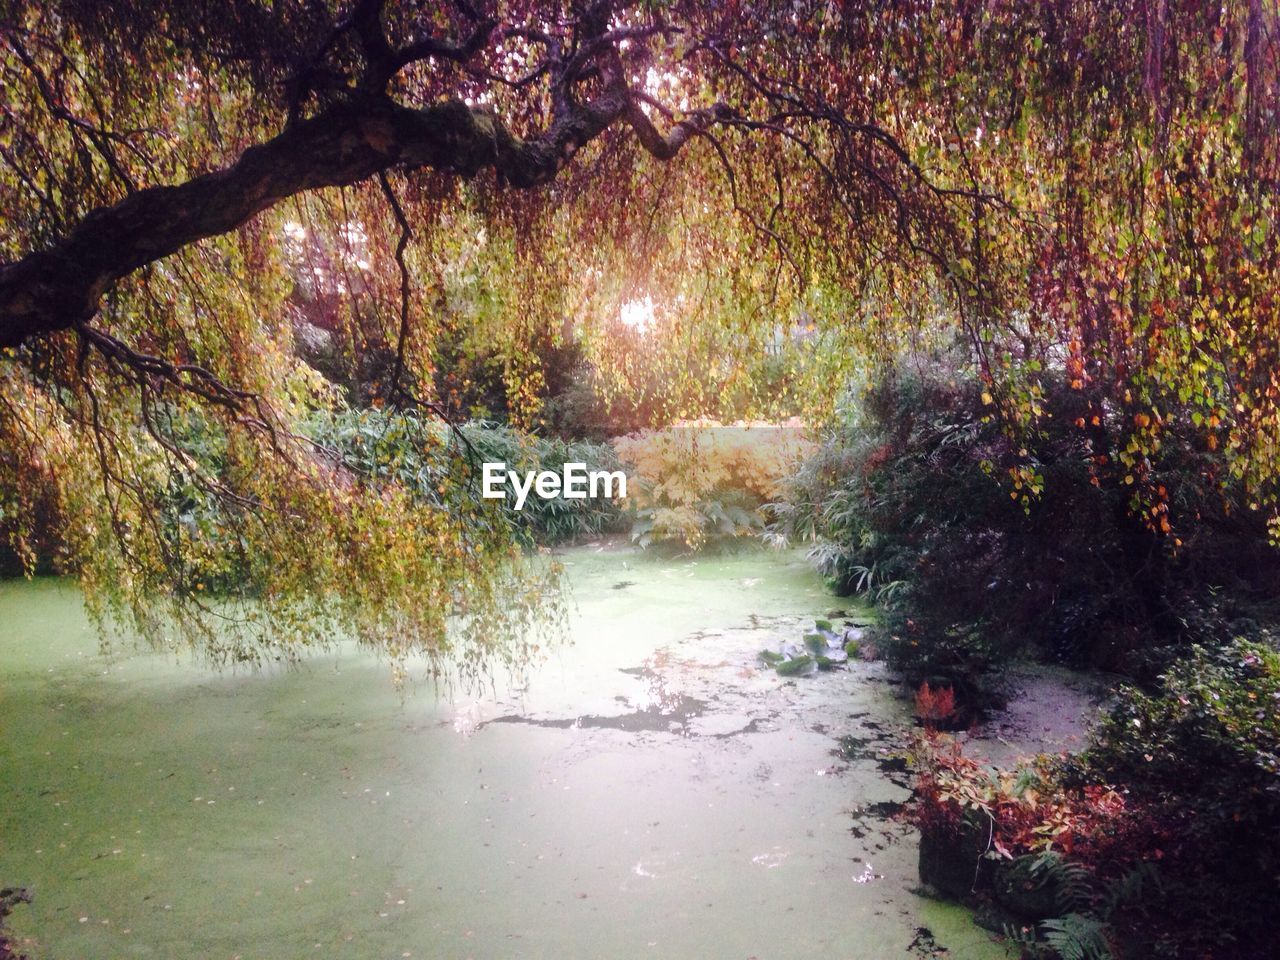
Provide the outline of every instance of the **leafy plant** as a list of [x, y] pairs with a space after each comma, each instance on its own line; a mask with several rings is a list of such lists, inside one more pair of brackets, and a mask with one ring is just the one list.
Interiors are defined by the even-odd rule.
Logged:
[[628, 464], [638, 487], [636, 518], [631, 537], [643, 547], [664, 542], [695, 551], [710, 543], [758, 536], [764, 528], [763, 506], [778, 495], [780, 482], [810, 445], [796, 429], [765, 424], [726, 426], [713, 422], [698, 422], [636, 433], [613, 441], [619, 457]]
[[980, 371], [943, 352], [930, 363], [890, 371], [864, 395], [859, 415], [826, 435], [821, 445], [785, 483], [783, 499], [771, 508], [774, 540], [811, 543], [809, 557], [839, 592], [864, 594], [883, 607], [881, 646], [912, 685], [945, 677], [963, 701], [981, 700], [984, 676], [1013, 656], [1032, 656], [1106, 667], [1150, 679], [1191, 642], [1210, 642], [1236, 631], [1263, 636], [1280, 594], [1280, 551], [1269, 544], [1265, 518], [1251, 510], [1244, 486], [1223, 477], [1221, 457], [1200, 445], [1172, 418], [1149, 465], [1169, 503], [1149, 516], [1168, 520], [1176, 535], [1134, 516], [1132, 483], [1096, 455], [1096, 430], [1124, 430], [1118, 414], [1101, 416], [1081, 427], [1071, 413], [1079, 399], [1061, 371], [1042, 368], [1037, 402], [1046, 414], [1034, 431], [1013, 434], [992, 414]]
[[1092, 734], [1087, 749], [1077, 756], [1039, 757], [1012, 771], [996, 771], [963, 753], [955, 741], [926, 726], [912, 752], [918, 779], [911, 817], [923, 832], [956, 831], [970, 812], [991, 818], [990, 856], [1005, 864], [1019, 864], [1029, 882], [1053, 890], [1053, 916], [1008, 929], [1032, 956], [1107, 957], [1102, 948], [1129, 957], [1266, 957], [1271, 951], [1270, 899], [1280, 872], [1278, 761], [1280, 742], [1280, 654], [1266, 645], [1239, 640], [1213, 648], [1195, 648], [1149, 688], [1122, 687]]
[[[309, 426], [312, 437], [337, 453], [348, 467], [365, 476], [397, 482], [422, 501], [441, 508], [479, 505], [479, 469], [483, 462], [501, 462], [517, 472], [550, 470], [558, 473], [567, 462], [585, 463], [587, 470], [617, 470], [622, 468], [610, 445], [539, 437], [504, 425], [476, 420], [459, 426], [456, 438], [442, 422], [406, 413], [389, 413], [377, 410], [348, 411], [315, 417]], [[626, 520], [621, 503], [611, 499], [568, 499], [561, 495], [551, 498], [529, 497], [519, 512], [506, 500], [490, 502], [517, 541], [526, 546], [556, 544], [624, 529]]]
[[915, 697], [916, 715], [927, 728], [939, 728], [948, 723], [956, 713], [956, 707], [954, 690], [949, 685], [934, 689], [926, 682], [919, 687]]
[[[1114, 956], [1107, 926], [1103, 920], [1087, 914], [1071, 913], [1039, 922], [1038, 932], [1043, 943], [1059, 960], [1113, 960]], [[1034, 937], [1022, 941], [1025, 946], [1032, 947], [1038, 945]]]

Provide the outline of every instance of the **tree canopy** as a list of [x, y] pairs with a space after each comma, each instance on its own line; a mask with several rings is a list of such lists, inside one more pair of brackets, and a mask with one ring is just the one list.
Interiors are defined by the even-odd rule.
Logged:
[[[671, 396], [671, 414], [715, 413], [725, 377], [768, 406], [750, 360], [792, 324], [814, 331], [817, 357], [792, 383], [796, 402], [821, 415], [854, 370], [958, 338], [987, 387], [983, 399], [1014, 444], [1043, 417], [1043, 377], [1065, 371], [1078, 397], [1074, 418], [1091, 442], [1098, 481], [1131, 487], [1133, 513], [1176, 542], [1178, 516], [1150, 457], [1173, 420], [1194, 424], [1222, 479], [1245, 483], [1256, 509], [1277, 514], [1280, 426], [1280, 246], [1276, 226], [1280, 160], [1280, 14], [1265, 0], [846, 2], [454, 0], [450, 2], [210, 0], [194, 3], [5, 0], [0, 9], [0, 346], [0, 508], [9, 538], [29, 557], [38, 517], [60, 531], [62, 567], [78, 573], [102, 611], [128, 611], [158, 636], [174, 612], [215, 656], [252, 660], [336, 630], [443, 664], [469, 644], [481, 658], [516, 656], [492, 638], [541, 607], [542, 571], [521, 564], [500, 523], [445, 491], [431, 503], [385, 474], [352, 472], [304, 430], [308, 416], [347, 402], [298, 355], [299, 319], [328, 333], [351, 358], [381, 358], [371, 404], [431, 410], [443, 400], [431, 387], [444, 341], [494, 351], [517, 418], [535, 412], [542, 391], [536, 351], [573, 340], [621, 392], [639, 376], [614, 323], [620, 303], [649, 296], [662, 325], [642, 351]], [[1001, 464], [1015, 497], [1036, 496], [1038, 472], [1015, 457]], [[213, 574], [236, 568], [245, 604], [202, 596]], [[421, 442], [452, 443], [444, 427]]]

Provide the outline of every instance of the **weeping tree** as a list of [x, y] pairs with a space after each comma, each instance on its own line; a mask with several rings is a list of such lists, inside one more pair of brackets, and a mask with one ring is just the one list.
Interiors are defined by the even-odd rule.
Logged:
[[[535, 403], [539, 376], [527, 349], [576, 325], [606, 369], [626, 380], [626, 358], [609, 357], [607, 314], [624, 298], [653, 294], [671, 315], [666, 376], [711, 369], [733, 377], [725, 350], [757, 350], [785, 323], [813, 327], [832, 372], [958, 339], [985, 385], [983, 399], [1010, 439], [1014, 496], [1035, 494], [1035, 465], [1017, 462], [1018, 438], [1044, 417], [1045, 378], [1067, 376], [1100, 482], [1132, 486], [1134, 514], [1158, 536], [1177, 537], [1170, 485], [1150, 464], [1171, 424], [1191, 421], [1222, 476], [1245, 484], [1258, 511], [1276, 514], [1278, 241], [1275, 223], [1280, 114], [1277, 10], [1264, 0], [1010, 3], [695, 2], [213, 0], [197, 4], [6, 0], [0, 11], [0, 205], [7, 228], [0, 237], [0, 507], [7, 536], [29, 562], [40, 520], [58, 531], [61, 567], [79, 575], [96, 610], [129, 616], [152, 637], [182, 636], [215, 658], [258, 659], [345, 631], [398, 657], [423, 652], [434, 666], [522, 661], [533, 649], [522, 627], [546, 610], [547, 583], [513, 552], [509, 530], [463, 497], [422, 497], [385, 472], [353, 470], [298, 427], [308, 416], [342, 402], [299, 354], [299, 330], [319, 327], [347, 358], [380, 357], [371, 403], [430, 412], [438, 343], [468, 337], [500, 352], [509, 393]], [[445, 429], [424, 431], [422, 445], [451, 443]], [[209, 598], [212, 581], [238, 585]]]

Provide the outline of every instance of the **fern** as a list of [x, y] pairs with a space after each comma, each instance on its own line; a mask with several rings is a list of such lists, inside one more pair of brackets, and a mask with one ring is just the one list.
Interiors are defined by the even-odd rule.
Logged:
[[1091, 909], [1098, 898], [1091, 872], [1081, 864], [1065, 860], [1051, 851], [1047, 851], [1045, 856], [1050, 855], [1054, 858], [1046, 867], [1048, 879], [1054, 884], [1056, 909], [1063, 915], [1078, 914]]
[[1063, 960], [1114, 960], [1106, 923], [1098, 917], [1079, 913], [1070, 913], [1061, 917], [1042, 921], [1039, 928], [1046, 944]]
[[1150, 862], [1142, 862], [1108, 887], [1103, 902], [1102, 915], [1109, 919], [1120, 906], [1140, 899], [1146, 890], [1152, 887], [1160, 889], [1160, 877], [1154, 864]]
[[1046, 850], [1036, 855], [1029, 866], [1032, 876], [1054, 886], [1056, 907], [1063, 915], [1041, 921], [1038, 925], [1018, 928], [1005, 924], [1004, 933], [1007, 939], [1021, 947], [1026, 955], [1036, 957], [1054, 956], [1061, 960], [1114, 960], [1109, 922], [1116, 910], [1123, 904], [1140, 898], [1145, 890], [1160, 883], [1154, 864], [1142, 863], [1119, 879], [1107, 885], [1105, 891], [1099, 892], [1092, 872], [1081, 864], [1066, 859], [1055, 850]]

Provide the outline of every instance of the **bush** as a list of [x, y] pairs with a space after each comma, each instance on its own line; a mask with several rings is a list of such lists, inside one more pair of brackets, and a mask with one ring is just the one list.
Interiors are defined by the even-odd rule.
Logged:
[[[581, 440], [571, 441], [541, 438], [499, 425], [473, 423], [463, 427], [462, 432], [471, 445], [473, 456], [481, 462], [505, 461], [514, 471], [549, 470], [559, 472], [566, 462], [584, 463], [589, 471], [601, 470], [612, 471], [621, 470], [622, 466], [612, 447], [607, 444]], [[524, 542], [528, 544], [552, 545], [625, 530], [629, 519], [619, 501], [604, 499], [567, 499], [562, 496], [546, 499], [532, 495], [526, 501], [522, 511], [517, 512], [508, 500], [502, 506]]]
[[1156, 852], [1144, 812], [1130, 804], [1122, 792], [1106, 784], [1090, 784], [1068, 790], [1061, 781], [1060, 759], [1043, 756], [1013, 771], [994, 771], [962, 752], [956, 740], [929, 730], [917, 739], [912, 753], [918, 781], [907, 818], [921, 830], [919, 876], [942, 894], [978, 905], [985, 924], [1000, 930], [1023, 947], [1023, 956], [1035, 958], [1073, 957], [1105, 960], [1130, 954], [1120, 946], [1134, 940], [1133, 923], [1150, 928], [1151, 897], [1160, 889], [1160, 877], [1145, 859]]
[[1095, 734], [1089, 750], [1067, 771], [1069, 784], [1107, 782], [1122, 786], [1131, 804], [1141, 807], [1153, 846], [1143, 855], [1159, 861], [1166, 894], [1153, 909], [1168, 913], [1176, 930], [1149, 947], [1181, 944], [1181, 956], [1199, 956], [1211, 948], [1216, 955], [1237, 957], [1272, 956], [1274, 929], [1268, 921], [1280, 883], [1280, 655], [1268, 646], [1243, 640], [1214, 648], [1198, 647], [1168, 670], [1150, 692], [1132, 686], [1122, 690]]
[[660, 430], [645, 430], [613, 441], [619, 457], [628, 464], [636, 488], [637, 517], [631, 535], [642, 546], [663, 542], [697, 550], [709, 543], [759, 535], [766, 525], [762, 507], [779, 495], [781, 482], [811, 445], [792, 427], [763, 424], [723, 426], [710, 420], [680, 424]]
[[[1280, 877], [1280, 655], [1265, 645], [1239, 640], [1213, 648], [1196, 648], [1170, 668], [1150, 690], [1124, 686], [1092, 734], [1088, 749], [1076, 757], [1041, 757], [1017, 771], [995, 773], [965, 755], [945, 736], [929, 732], [918, 739], [915, 754], [918, 778], [913, 819], [935, 848], [976, 814], [989, 824], [988, 858], [1007, 865], [987, 872], [986, 894], [1005, 907], [1028, 903], [1027, 887], [1054, 884], [1053, 911], [1040, 914], [1019, 936], [1030, 946], [1043, 946], [1065, 928], [1094, 930], [1111, 954], [1136, 957], [1261, 958], [1273, 955], [1272, 903]], [[921, 864], [936, 875], [935, 863]]]
[[[478, 421], [461, 425], [454, 436], [442, 421], [405, 414], [362, 409], [314, 419], [309, 430], [314, 439], [338, 454], [346, 465], [359, 475], [395, 481], [421, 499], [447, 509], [461, 499], [473, 501], [480, 496], [480, 463], [505, 462], [511, 470], [521, 471], [560, 470], [565, 462], [583, 462], [589, 470], [616, 470], [621, 468], [613, 449], [605, 444], [542, 438], [502, 425]], [[525, 546], [557, 544], [626, 528], [622, 505], [611, 500], [530, 497], [519, 512], [510, 501], [490, 501], [516, 539]]]
[[[521, 512], [506, 501], [480, 501], [481, 462], [506, 461], [512, 470], [560, 470], [565, 462], [582, 462], [591, 470], [621, 470], [617, 456], [608, 444], [542, 438], [510, 427], [479, 421], [463, 424], [455, 431], [437, 418], [370, 408], [315, 413], [300, 430], [349, 471], [346, 482], [395, 484], [418, 501], [440, 509], [464, 510], [480, 522], [489, 514], [522, 546], [551, 545], [626, 529], [628, 518], [618, 501], [528, 497]], [[216, 495], [215, 485], [226, 476], [229, 461], [226, 438], [218, 426], [199, 415], [173, 409], [156, 426], [185, 456], [168, 478], [157, 501], [157, 528], [177, 566], [178, 589], [190, 593], [255, 593], [254, 554], [244, 535], [244, 521]], [[54, 532], [58, 506], [37, 477], [21, 503], [0, 505], [0, 576], [51, 569], [63, 546]]]
[[1280, 553], [1269, 543], [1263, 517], [1247, 509], [1247, 498], [1223, 476], [1216, 454], [1180, 434], [1171, 416], [1158, 459], [1148, 473], [1167, 495], [1167, 512], [1139, 512], [1129, 477], [1098, 461], [1090, 430], [1123, 428], [1119, 422], [1089, 425], [1072, 416], [1077, 398], [1069, 384], [1044, 375], [1039, 426], [1013, 437], [993, 415], [981, 381], [968, 369], [940, 362], [922, 372], [897, 371], [868, 393], [858, 421], [834, 433], [790, 480], [774, 526], [780, 536], [813, 542], [812, 556], [840, 591], [865, 590], [884, 607], [882, 642], [891, 660], [915, 683], [927, 679], [955, 684], [961, 696], [975, 692], [986, 669], [1022, 653], [1153, 677], [1187, 644], [1242, 632], [1259, 635], [1280, 593]]

